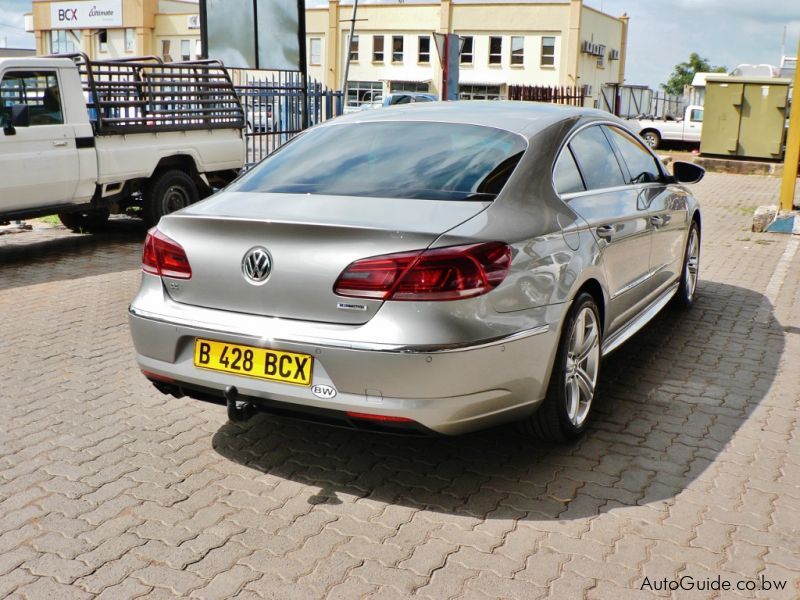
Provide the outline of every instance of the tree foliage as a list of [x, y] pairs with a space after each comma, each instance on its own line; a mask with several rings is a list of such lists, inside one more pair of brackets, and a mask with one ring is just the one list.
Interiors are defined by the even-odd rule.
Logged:
[[701, 72], [711, 72], [722, 73], [727, 72], [726, 66], [712, 66], [707, 59], [703, 58], [697, 53], [691, 53], [687, 62], [681, 62], [675, 66], [671, 75], [666, 84], [661, 84], [662, 89], [669, 94], [678, 95], [683, 95], [684, 86], [690, 85], [696, 73]]

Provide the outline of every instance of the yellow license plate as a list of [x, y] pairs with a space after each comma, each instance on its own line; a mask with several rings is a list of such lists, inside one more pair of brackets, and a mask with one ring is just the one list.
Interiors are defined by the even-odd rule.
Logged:
[[303, 386], [309, 386], [312, 378], [313, 358], [308, 355], [214, 341], [197, 338], [195, 342], [194, 363], [195, 367]]

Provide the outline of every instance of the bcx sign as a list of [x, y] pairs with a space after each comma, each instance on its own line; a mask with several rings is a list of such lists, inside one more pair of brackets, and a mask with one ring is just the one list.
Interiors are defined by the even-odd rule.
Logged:
[[92, 1], [56, 2], [51, 3], [51, 29], [72, 29], [122, 27], [122, 0], [97, 0]]

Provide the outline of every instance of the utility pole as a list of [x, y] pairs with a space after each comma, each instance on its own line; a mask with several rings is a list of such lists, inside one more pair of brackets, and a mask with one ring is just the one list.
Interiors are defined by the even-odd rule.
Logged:
[[351, 46], [354, 33], [358, 4], [358, 0], [353, 0], [353, 8], [350, 23], [349, 35], [347, 40], [347, 44], [345, 49], [346, 53], [346, 60], [342, 83], [343, 107], [347, 106], [348, 86], [348, 82], [351, 53]]
[[[793, 90], [793, 96], [789, 118], [789, 125], [786, 143], [786, 150], [784, 160], [783, 176], [780, 195], [780, 209], [787, 211], [792, 211], [798, 171], [798, 161], [800, 161], [800, 60], [797, 60], [795, 67]], [[796, 57], [800, 59], [800, 41], [799, 43]]]

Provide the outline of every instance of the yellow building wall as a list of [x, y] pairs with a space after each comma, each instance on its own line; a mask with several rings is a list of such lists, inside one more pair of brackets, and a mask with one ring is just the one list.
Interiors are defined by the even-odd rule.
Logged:
[[[611, 17], [587, 6], [583, 6], [581, 16], [580, 41], [586, 40], [605, 45], [606, 49], [602, 67], [598, 66], [598, 57], [579, 52], [578, 61], [579, 85], [592, 85], [592, 97], [596, 99], [600, 98], [601, 90], [606, 83], [622, 83], [623, 67], [624, 25], [623, 20]], [[620, 59], [611, 61], [609, 57], [611, 48], [620, 51]]]

